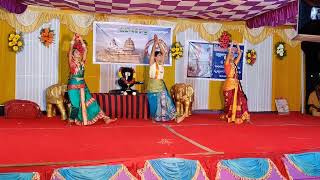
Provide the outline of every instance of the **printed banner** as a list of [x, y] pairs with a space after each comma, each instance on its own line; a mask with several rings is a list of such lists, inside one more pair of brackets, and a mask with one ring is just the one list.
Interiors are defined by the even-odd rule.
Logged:
[[[222, 80], [226, 78], [226, 75], [224, 69], [224, 64], [225, 58], [227, 54], [227, 50], [220, 47], [218, 42], [211, 43], [201, 42], [189, 41], [188, 57], [188, 61], [187, 78], [205, 78], [218, 80]], [[242, 80], [242, 76], [243, 62], [244, 55], [242, 52], [242, 56], [238, 65], [238, 71], [239, 79]], [[232, 49], [234, 53], [234, 59], [238, 56], [236, 45], [234, 45]], [[240, 48], [244, 53], [244, 46], [240, 44]]]
[[[119, 64], [142, 65], [149, 65], [149, 60], [151, 51], [153, 44], [153, 38], [155, 34], [158, 36], [161, 45], [165, 50], [164, 58], [165, 56], [165, 65], [171, 65], [171, 56], [169, 56], [170, 48], [172, 41], [172, 28], [170, 27], [153, 26], [132, 24], [125, 24], [109, 22], [94, 22], [93, 27], [93, 63], [98, 64]], [[158, 46], [155, 51], [160, 51]]]

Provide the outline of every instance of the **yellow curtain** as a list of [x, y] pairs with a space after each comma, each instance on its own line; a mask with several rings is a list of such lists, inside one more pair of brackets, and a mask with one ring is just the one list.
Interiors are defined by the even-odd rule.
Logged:
[[275, 103], [275, 98], [286, 98], [288, 102], [290, 111], [300, 111], [301, 103], [301, 48], [300, 44], [294, 48], [288, 45], [286, 45], [287, 52], [287, 56], [282, 60], [277, 58], [274, 52], [275, 44], [284, 40], [280, 36], [275, 34], [273, 38], [273, 54], [272, 77], [272, 104], [273, 102], [272, 110], [274, 111], [276, 110]]
[[[60, 26], [60, 40], [59, 61], [59, 83], [62, 83], [66, 84], [68, 80], [69, 73], [69, 69], [67, 56], [72, 38], [74, 34], [66, 25], [62, 24]], [[91, 92], [99, 92], [100, 88], [100, 65], [98, 64], [93, 64], [92, 58], [93, 56], [93, 48], [92, 44], [93, 40], [93, 35], [91, 31], [88, 35], [84, 36], [81, 37], [88, 42], [88, 50], [86, 66], [85, 73], [85, 79], [88, 86]]]
[[1, 28], [0, 35], [0, 80], [1, 84], [0, 93], [0, 104], [2, 104], [9, 100], [14, 99], [15, 97], [15, 79], [16, 57], [14, 52], [9, 51], [8, 46], [8, 38], [7, 40], [9, 33], [16, 31], [15, 30], [15, 29], [8, 25], [6, 21], [0, 20], [0, 30]]
[[64, 24], [60, 24], [60, 30], [59, 53], [59, 83], [63, 84], [67, 84], [68, 80], [69, 72], [68, 59], [67, 55], [70, 47], [70, 43], [72, 39], [73, 35], [73, 34]]
[[145, 83], [142, 85], [135, 85], [135, 88], [140, 92], [145, 92], [146, 90], [149, 77], [149, 67], [147, 66], [136, 66], [135, 70], [136, 72], [136, 81], [141, 81]]

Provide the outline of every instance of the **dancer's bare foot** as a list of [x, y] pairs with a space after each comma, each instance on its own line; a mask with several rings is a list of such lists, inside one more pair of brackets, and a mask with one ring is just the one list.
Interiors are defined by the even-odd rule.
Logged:
[[69, 121], [68, 120], [67, 126], [72, 126], [74, 123], [75, 122]]
[[112, 123], [113, 122], [117, 121], [117, 118], [113, 119], [109, 118], [111, 117], [107, 117], [105, 118], [104, 119], [105, 123], [108, 124]]
[[179, 123], [183, 121], [186, 117], [186, 114], [185, 114], [181, 116], [177, 118], [176, 117], [176, 122]]
[[254, 124], [249, 120], [245, 121], [249, 124]]
[[220, 115], [219, 120], [226, 120], [226, 116], [227, 115], [224, 114]]

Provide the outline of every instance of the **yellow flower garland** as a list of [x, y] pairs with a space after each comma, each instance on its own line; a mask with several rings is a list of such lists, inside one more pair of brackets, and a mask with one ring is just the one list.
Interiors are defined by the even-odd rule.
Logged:
[[179, 59], [177, 58], [183, 57], [183, 48], [181, 44], [179, 43], [181, 42], [176, 42], [172, 45], [171, 50], [171, 54], [173, 59]]
[[16, 33], [11, 33], [10, 35], [9, 33], [8, 41], [8, 45], [9, 49], [15, 52], [20, 52], [23, 48], [24, 44], [22, 36], [22, 34]]

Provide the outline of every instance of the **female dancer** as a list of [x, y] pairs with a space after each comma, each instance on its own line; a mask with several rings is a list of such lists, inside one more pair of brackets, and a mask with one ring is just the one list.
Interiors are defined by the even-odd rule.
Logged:
[[245, 121], [250, 122], [250, 116], [248, 111], [247, 100], [246, 96], [243, 91], [240, 82], [238, 78], [237, 67], [237, 66], [240, 61], [242, 52], [238, 43], [237, 44], [237, 53], [238, 55], [236, 59], [234, 59], [234, 55], [232, 51], [233, 44], [229, 47], [225, 62], [224, 63], [225, 72], [227, 77], [224, 83], [223, 90], [224, 97], [225, 101], [225, 107], [224, 111], [225, 113], [222, 117], [223, 119], [227, 119], [228, 122], [235, 122], [236, 124], [240, 124], [244, 122]]
[[95, 99], [92, 97], [84, 79], [84, 74], [86, 58], [87, 50], [86, 45], [80, 35], [75, 34], [71, 42], [71, 46], [69, 51], [68, 60], [69, 60], [70, 76], [68, 82], [68, 92], [69, 98], [71, 102], [71, 111], [69, 117], [69, 122], [70, 126], [74, 121], [78, 125], [90, 125], [96, 123], [100, 119], [104, 119], [105, 123], [108, 124], [116, 120], [115, 119], [111, 119], [105, 115], [105, 114], [100, 108]]
[[[176, 109], [174, 105], [173, 101], [169, 95], [165, 84], [163, 80], [164, 74], [164, 57], [165, 51], [163, 47], [159, 42], [157, 35], [154, 35], [154, 41], [149, 62], [150, 66], [149, 75], [150, 79], [148, 85], [148, 97], [150, 113], [153, 120], [157, 122], [163, 122], [167, 121], [174, 120], [178, 123], [182, 122], [186, 116], [177, 117]], [[156, 51], [157, 45], [160, 49], [160, 51]]]

